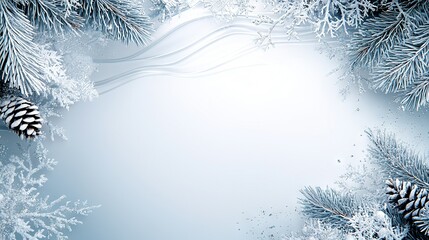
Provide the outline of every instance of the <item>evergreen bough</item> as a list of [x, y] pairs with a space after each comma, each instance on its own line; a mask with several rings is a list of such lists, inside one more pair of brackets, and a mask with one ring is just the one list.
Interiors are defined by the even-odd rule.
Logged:
[[113, 39], [120, 40], [126, 43], [146, 44], [152, 31], [152, 23], [139, 5], [134, 2], [124, 0], [120, 1], [114, 0], [28, 0], [24, 1], [12, 0], [2, 0], [0, 4], [0, 64], [1, 80], [9, 85], [9, 87], [19, 89], [22, 95], [27, 96], [34, 93], [40, 95], [46, 91], [45, 77], [43, 69], [49, 67], [40, 63], [40, 59], [43, 59], [40, 43], [34, 41], [35, 34], [49, 34], [54, 37], [69, 32], [77, 34], [89, 28], [93, 28], [102, 32]]
[[[386, 179], [386, 192], [387, 197], [373, 196], [373, 198], [361, 198], [353, 192], [344, 193], [330, 188], [324, 190], [318, 187], [307, 187], [301, 191], [303, 196], [300, 200], [303, 214], [310, 219], [319, 221], [329, 227], [340, 229], [345, 236], [356, 236], [367, 232], [364, 226], [355, 225], [366, 220], [356, 221], [359, 216], [367, 216], [375, 218], [372, 222], [377, 223], [381, 217], [377, 215], [387, 216], [390, 226], [384, 227], [378, 230], [370, 229], [374, 234], [369, 239], [393, 239], [422, 240], [429, 239], [429, 170], [426, 159], [421, 156], [402, 143], [396, 140], [395, 136], [381, 131], [374, 131], [368, 130], [367, 134], [370, 140], [369, 151], [371, 162], [377, 167], [374, 172], [378, 174], [379, 180]], [[387, 238], [383, 237], [389, 227], [389, 236], [404, 236], [399, 238]], [[378, 205], [379, 213], [367, 209], [373, 208]]]
[[8, 101], [7, 97], [23, 97], [37, 104], [49, 102], [60, 102], [61, 107], [67, 107], [79, 94], [75, 93], [80, 83], [74, 82], [67, 77], [61, 61], [61, 54], [55, 51], [51, 46], [42, 36], [48, 36], [48, 39], [57, 37], [58, 38], [73, 35], [77, 36], [83, 32], [90, 29], [100, 31], [110, 38], [127, 43], [134, 43], [140, 45], [147, 44], [152, 30], [152, 21], [144, 12], [140, 2], [128, 0], [1, 0], [0, 5], [0, 84], [8, 89], [2, 88], [0, 95], [2, 101]]
[[367, 18], [357, 29], [350, 40], [348, 53], [350, 60], [352, 69], [356, 69], [363, 68], [369, 70], [371, 84], [376, 90], [380, 90], [385, 93], [394, 93], [399, 95], [400, 102], [405, 109], [413, 109], [418, 110], [429, 102], [429, 96], [427, 93], [427, 87], [428, 83], [427, 74], [429, 70], [429, 60], [428, 56], [429, 50], [429, 1], [415, 0], [413, 1], [398, 1], [390, 7], [386, 9], [379, 8], [379, 12], [373, 16]]
[[359, 204], [353, 196], [344, 194], [341, 194], [333, 189], [329, 188], [325, 189], [325, 190], [319, 187], [314, 188], [310, 187], [306, 187], [305, 189], [301, 190], [303, 197], [300, 201], [303, 208], [303, 214], [311, 218], [320, 220], [325, 223], [328, 223], [334, 227], [344, 228], [347, 225], [353, 214], [359, 208]]
[[370, 130], [367, 133], [370, 143], [368, 150], [371, 156], [372, 161], [379, 167], [378, 169], [383, 173], [386, 178], [398, 179], [409, 182], [423, 188], [429, 188], [429, 168], [426, 163], [427, 161], [420, 155], [402, 143], [397, 141], [394, 135], [383, 132], [379, 130], [374, 132]]
[[427, 72], [429, 72], [429, 1], [423, 0], [377, 0], [373, 1], [365, 0], [325, 0], [295, 1], [267, 0], [272, 9], [273, 14], [263, 15], [253, 22], [259, 24], [264, 23], [270, 25], [266, 34], [260, 34], [261, 38], [258, 42], [262, 44], [266, 43], [271, 44], [271, 36], [273, 29], [282, 26], [289, 37], [293, 37], [297, 34], [294, 29], [299, 25], [310, 24], [319, 38], [330, 37], [339, 39], [338, 43], [346, 43], [345, 49], [346, 73], [353, 75], [359, 79], [368, 77], [361, 72], [369, 73], [369, 87], [387, 94], [396, 94], [400, 103], [404, 109], [417, 110], [427, 105], [429, 101]]

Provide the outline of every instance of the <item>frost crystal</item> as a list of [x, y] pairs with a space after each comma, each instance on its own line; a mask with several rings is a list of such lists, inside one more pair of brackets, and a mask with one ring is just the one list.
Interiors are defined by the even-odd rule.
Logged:
[[[85, 80], [90, 76], [86, 76], [82, 78], [77, 80], [70, 78], [62, 64], [62, 57], [57, 53], [59, 52], [48, 50], [46, 47], [42, 49], [42, 53], [44, 57], [43, 60], [48, 67], [44, 71], [48, 87], [46, 93], [49, 97], [50, 101], [52, 101], [54, 105], [68, 109], [71, 105], [79, 101], [84, 100], [90, 100], [97, 95], [96, 91], [93, 87], [89, 80]], [[85, 63], [86, 66], [91, 66], [89, 63]], [[82, 67], [82, 71], [86, 68]]]
[[319, 221], [310, 221], [305, 224], [305, 225], [302, 230], [302, 232], [298, 234], [294, 233], [286, 235], [282, 240], [334, 240], [345, 239], [344, 235], [339, 229], [333, 228], [328, 225], [324, 224]]
[[47, 170], [52, 170], [57, 163], [55, 160], [47, 157], [47, 151], [39, 141], [35, 148], [22, 149], [22, 156], [11, 156], [8, 161], [3, 161], [0, 165], [0, 239], [30, 239], [35, 240], [54, 237], [61, 240], [66, 239], [65, 230], [71, 231], [71, 227], [82, 222], [75, 217], [78, 216], [85, 216], [92, 212], [95, 206], [88, 206], [86, 202], [79, 201], [73, 202], [68, 201], [64, 203], [65, 195], [50, 201], [49, 196], [41, 197], [38, 190], [46, 183], [47, 179], [43, 173]]
[[284, 26], [290, 30], [296, 26], [305, 23], [311, 23], [320, 37], [327, 35], [333, 36], [337, 35], [337, 31], [342, 30], [347, 33], [348, 27], [357, 28], [373, 11], [377, 10], [377, 6], [369, 0], [328, 0], [330, 1], [322, 0], [304, 1], [284, 0], [280, 1], [274, 0], [266, 0], [266, 5], [272, 7], [273, 16], [266, 16], [267, 23], [272, 23], [273, 27], [280, 26]]
[[377, 209], [382, 209], [374, 207], [360, 210], [350, 219], [350, 224], [353, 230], [349, 235], [353, 239], [362, 240], [373, 239], [394, 240], [398, 240], [402, 239], [407, 235], [408, 229], [406, 228], [394, 227], [391, 219], [383, 212]]
[[168, 19], [172, 17], [174, 15], [180, 13], [180, 11], [184, 9], [189, 7], [189, 6], [185, 0], [151, 0], [153, 5], [153, 7], [149, 10], [153, 11], [154, 15], [158, 16], [159, 20], [159, 21], [163, 22]]
[[215, 16], [221, 19], [227, 20], [231, 20], [235, 17], [243, 15], [247, 15], [249, 13], [254, 10], [255, 6], [253, 5], [251, 0], [202, 0], [202, 3], [203, 1], [205, 7], [209, 9]]

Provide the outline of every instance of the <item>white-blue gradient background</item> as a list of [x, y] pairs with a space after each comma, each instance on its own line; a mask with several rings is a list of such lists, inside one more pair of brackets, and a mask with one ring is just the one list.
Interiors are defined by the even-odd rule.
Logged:
[[[429, 123], [424, 113], [406, 113], [390, 100], [370, 92], [359, 94], [354, 88], [345, 100], [339, 91], [344, 83], [338, 83], [338, 74], [328, 74], [340, 64], [317, 51], [317, 41], [301, 43], [279, 44], [267, 51], [258, 49], [233, 61], [227, 66], [222, 66], [216, 74], [197, 75], [191, 73], [229, 58], [224, 56], [254, 46], [254, 40], [257, 36], [254, 30], [253, 35], [243, 34], [232, 35], [209, 45], [185, 61], [170, 67], [170, 74], [151, 76], [137, 73], [117, 81], [135, 80], [100, 96], [92, 102], [76, 104], [59, 122], [67, 131], [69, 141], [48, 143], [50, 155], [59, 161], [57, 168], [48, 174], [49, 180], [43, 190], [54, 197], [65, 193], [70, 200], [87, 199], [90, 203], [102, 205], [70, 234], [70, 239], [99, 239], [108, 240], [131, 239], [154, 240], [230, 240], [269, 239], [264, 231], [271, 231], [276, 239], [288, 231], [299, 230], [301, 222], [298, 211], [299, 190], [307, 185], [318, 186], [333, 185], [348, 164], [363, 161], [365, 157], [366, 139], [364, 132], [368, 127], [386, 128], [395, 132], [404, 139], [418, 144], [417, 150], [427, 146]], [[186, 25], [152, 49], [148, 56], [172, 51], [193, 42], [205, 34], [226, 24], [217, 20], [208, 18]], [[132, 61], [99, 65], [93, 80], [99, 81], [140, 66], [165, 63], [161, 60]], [[112, 43], [93, 58], [114, 58], [123, 57], [142, 49]], [[162, 25], [153, 37], [155, 41], [182, 22], [197, 17], [201, 12], [187, 13]], [[192, 72], [185, 77], [179, 77], [178, 71]], [[270, 217], [261, 215], [262, 211], [275, 214]], [[187, 55], [192, 50], [186, 50], [182, 54]]]

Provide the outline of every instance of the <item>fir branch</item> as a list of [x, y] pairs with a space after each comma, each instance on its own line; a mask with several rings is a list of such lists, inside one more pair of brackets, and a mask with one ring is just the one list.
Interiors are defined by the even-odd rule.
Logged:
[[40, 31], [46, 31], [56, 33], [62, 33], [66, 30], [69, 30], [75, 32], [83, 26], [83, 19], [78, 15], [76, 11], [72, 11], [68, 5], [65, 5], [62, 0], [29, 0], [25, 8], [25, 12], [28, 16], [33, 25], [37, 26]]
[[9, 0], [0, 1], [0, 62], [1, 76], [3, 81], [8, 82], [10, 87], [19, 88], [24, 95], [29, 95], [34, 92], [38, 94], [42, 93], [45, 87], [41, 79], [43, 79], [43, 67], [40, 63], [40, 55], [38, 46], [31, 41], [34, 35], [33, 28], [23, 11], [17, 8], [14, 3]]
[[371, 142], [369, 149], [370, 155], [375, 164], [379, 166], [380, 171], [388, 178], [398, 179], [410, 182], [422, 188], [429, 188], [429, 168], [424, 162], [421, 156], [420, 156], [413, 151], [409, 149], [402, 144], [397, 142], [394, 135], [390, 135], [380, 131], [373, 132], [369, 130], [366, 132]]
[[147, 44], [150, 35], [153, 30], [150, 18], [145, 15], [142, 9], [138, 6], [134, 5], [127, 1], [105, 0], [81, 0], [82, 7], [81, 14], [87, 19], [87, 23], [96, 29], [101, 31], [114, 39], [120, 40], [126, 43], [134, 42], [137, 44]]
[[404, 44], [394, 47], [390, 53], [388, 58], [384, 63], [377, 67], [373, 74], [374, 84], [377, 89], [381, 89], [385, 92], [396, 92], [400, 90], [405, 89], [412, 83], [420, 78], [421, 76], [429, 71], [427, 64], [429, 61], [429, 23], [419, 26], [409, 38], [405, 40]]
[[414, 109], [419, 110], [420, 107], [422, 107], [426, 106], [429, 102], [429, 75], [425, 73], [425, 75], [419, 78], [419, 80], [414, 82], [412, 87], [411, 88], [405, 95], [401, 101], [401, 104], [407, 109]]
[[302, 195], [303, 193], [304, 198], [300, 199], [300, 202], [303, 206], [303, 213], [310, 218], [319, 220], [334, 227], [344, 229], [349, 227], [349, 222], [352, 217], [354, 212], [358, 210], [359, 204], [353, 196], [349, 195], [344, 195], [340, 194], [336, 191], [330, 188], [323, 190], [319, 187], [314, 188], [310, 187], [306, 187], [305, 189], [301, 190]]

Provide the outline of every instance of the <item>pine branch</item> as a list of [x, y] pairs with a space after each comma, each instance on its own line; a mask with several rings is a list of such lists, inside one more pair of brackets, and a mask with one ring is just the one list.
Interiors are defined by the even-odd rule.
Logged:
[[76, 11], [72, 11], [64, 4], [62, 0], [29, 0], [27, 5], [25, 7], [25, 12], [28, 16], [33, 25], [37, 26], [40, 31], [46, 31], [56, 33], [62, 33], [66, 30], [73, 31], [75, 32], [83, 26], [83, 19], [78, 15]]
[[422, 188], [429, 188], [429, 169], [421, 157], [413, 151], [409, 149], [402, 144], [397, 142], [394, 136], [378, 131], [375, 133], [368, 129], [367, 134], [371, 143], [369, 147], [369, 153], [375, 164], [379, 166], [380, 171], [388, 178], [398, 179], [410, 182]]
[[352, 66], [371, 66], [381, 61], [382, 58], [386, 56], [389, 50], [403, 38], [406, 33], [406, 22], [403, 17], [397, 18], [399, 13], [395, 11], [389, 11], [377, 17], [367, 20], [353, 36], [351, 40], [349, 53], [351, 57]]
[[40, 80], [44, 78], [42, 72], [43, 66], [39, 63], [40, 57], [38, 47], [32, 40], [34, 34], [32, 25], [23, 12], [14, 5], [14, 3], [9, 0], [0, 1], [0, 62], [1, 76], [4, 82], [9, 82], [9, 87], [19, 88], [24, 95], [35, 93], [39, 94], [43, 92], [44, 88], [44, 83]]
[[343, 229], [348, 227], [349, 221], [354, 213], [359, 207], [359, 205], [355, 199], [350, 195], [342, 195], [330, 188], [323, 190], [319, 187], [314, 188], [310, 187], [306, 187], [305, 189], [301, 190], [302, 195], [303, 193], [304, 198], [300, 199], [300, 202], [303, 206], [303, 213], [310, 218], [316, 219], [321, 221], [334, 227], [337, 227]]
[[374, 71], [373, 77], [376, 88], [381, 89], [387, 93], [390, 92], [396, 92], [400, 90], [405, 89], [412, 83], [429, 71], [427, 64], [429, 61], [429, 22], [420, 26], [419, 26], [409, 38], [405, 40], [404, 44], [394, 47], [390, 53], [388, 59]]
[[426, 106], [429, 102], [429, 75], [425, 73], [425, 75], [419, 78], [419, 80], [414, 82], [412, 87], [411, 88], [405, 95], [401, 101], [401, 104], [407, 109], [414, 109], [419, 110], [420, 107], [422, 107]]
[[[389, 51], [393, 49], [396, 45], [401, 44], [403, 40], [409, 36], [417, 26], [429, 21], [429, 5], [424, 1], [411, 1], [405, 6], [397, 6], [394, 10], [390, 10], [380, 13], [380, 15], [366, 20], [359, 29], [353, 36], [350, 43], [350, 49], [349, 53], [351, 57], [352, 66], [375, 66], [382, 61], [382, 59], [389, 55]], [[406, 9], [405, 11], [400, 9]]]
[[141, 8], [127, 1], [105, 0], [81, 0], [82, 8], [81, 14], [87, 19], [87, 23], [96, 29], [99, 30], [115, 39], [120, 40], [126, 43], [134, 42], [137, 44], [146, 44], [152, 31], [152, 24], [149, 17], [146, 16]]

